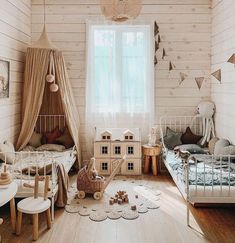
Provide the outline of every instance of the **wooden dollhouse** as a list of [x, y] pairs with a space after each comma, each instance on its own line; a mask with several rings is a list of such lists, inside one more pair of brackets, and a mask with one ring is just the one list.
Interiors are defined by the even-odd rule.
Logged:
[[100, 175], [109, 175], [114, 170], [117, 165], [117, 161], [125, 155], [127, 156], [126, 160], [123, 164], [120, 169], [119, 174], [124, 175], [141, 175], [141, 144], [140, 129], [136, 128], [130, 129], [108, 129], [96, 128], [96, 132], [94, 144], [94, 156], [96, 160], [96, 168]]

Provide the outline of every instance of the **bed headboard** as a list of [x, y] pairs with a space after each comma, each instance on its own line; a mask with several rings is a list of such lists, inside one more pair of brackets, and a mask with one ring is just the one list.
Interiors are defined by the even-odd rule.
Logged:
[[66, 125], [66, 120], [64, 115], [39, 115], [37, 121], [36, 125], [36, 129], [39, 133], [50, 132], [56, 127], [57, 127], [58, 125], [59, 129], [63, 129]]
[[202, 135], [202, 128], [201, 119], [200, 117], [192, 116], [165, 116], [160, 118], [160, 133], [162, 141], [163, 141], [163, 138], [166, 132], [167, 127], [168, 127], [174, 131], [179, 132], [185, 132], [186, 128], [189, 127], [193, 133], [198, 135]]

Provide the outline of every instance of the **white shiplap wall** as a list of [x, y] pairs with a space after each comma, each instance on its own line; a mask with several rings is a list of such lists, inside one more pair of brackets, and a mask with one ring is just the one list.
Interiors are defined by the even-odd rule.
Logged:
[[25, 56], [25, 52], [28, 45], [31, 41], [31, 0], [0, 0], [0, 59], [10, 61], [10, 98], [4, 99], [0, 99], [0, 142], [7, 139], [13, 142], [15, 142], [19, 133], [20, 126], [21, 122], [20, 111], [21, 113], [21, 98], [23, 79], [23, 75]]
[[[210, 95], [210, 82], [206, 82], [201, 91], [199, 92], [194, 81], [194, 76], [208, 75], [211, 67], [210, 63], [211, 25], [211, 4], [210, 0], [143, 0], [144, 5], [139, 19], [150, 20], [155, 20], [159, 23], [162, 40], [162, 47], [164, 46], [168, 55], [165, 60], [171, 59], [177, 68], [169, 74], [168, 69], [168, 61], [160, 61], [156, 69], [155, 91], [156, 123], [161, 115], [168, 114], [175, 115], [194, 114], [196, 105], [203, 99], [209, 99]], [[102, 18], [98, 0], [46, 0], [46, 20], [49, 33], [52, 40], [57, 46], [63, 50], [67, 64], [68, 69], [71, 82], [74, 92], [82, 123], [81, 134], [81, 141], [85, 141], [85, 131], [84, 127], [85, 121], [85, 72], [86, 32], [85, 34], [87, 20]], [[42, 29], [43, 17], [43, 0], [32, 0], [32, 40], [38, 38]], [[189, 77], [180, 88], [178, 87], [179, 73], [181, 71], [188, 73]], [[85, 142], [82, 147], [83, 153], [86, 154]]]
[[212, 77], [212, 89], [211, 87], [212, 98], [216, 105], [216, 124], [217, 136], [226, 138], [230, 140], [235, 144], [235, 99], [235, 70], [234, 65], [226, 62], [232, 54], [235, 53], [235, 0], [213, 0], [212, 7], [212, 72], [220, 68], [222, 69], [222, 84], [220, 84]]

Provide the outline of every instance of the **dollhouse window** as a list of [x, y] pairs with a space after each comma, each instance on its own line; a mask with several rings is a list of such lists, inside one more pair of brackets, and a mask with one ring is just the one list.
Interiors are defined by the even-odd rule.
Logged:
[[129, 139], [132, 140], [133, 140], [133, 136], [129, 136]]
[[106, 162], [102, 162], [101, 167], [102, 172], [103, 171], [107, 171], [108, 169], [108, 163]]
[[128, 171], [133, 171], [134, 169], [134, 163], [133, 162], [129, 162], [127, 167]]
[[108, 147], [106, 146], [102, 146], [101, 149], [101, 153], [104, 154], [108, 154]]
[[119, 146], [115, 146], [114, 153], [117, 154], [121, 154], [121, 147]]
[[130, 154], [134, 154], [134, 147], [132, 146], [128, 146], [127, 149], [127, 153]]
[[128, 136], [125, 136], [125, 139], [128, 140]]
[[111, 136], [109, 135], [105, 136], [107, 135], [103, 135], [102, 138], [102, 140], [110, 140], [111, 138]]

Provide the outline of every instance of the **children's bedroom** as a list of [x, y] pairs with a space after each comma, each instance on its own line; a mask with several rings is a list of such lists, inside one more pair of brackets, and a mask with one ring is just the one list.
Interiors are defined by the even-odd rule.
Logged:
[[7, 243], [19, 242], [80, 243], [159, 243], [217, 242], [235, 243], [235, 14], [235, 0], [0, 0], [0, 242]]

